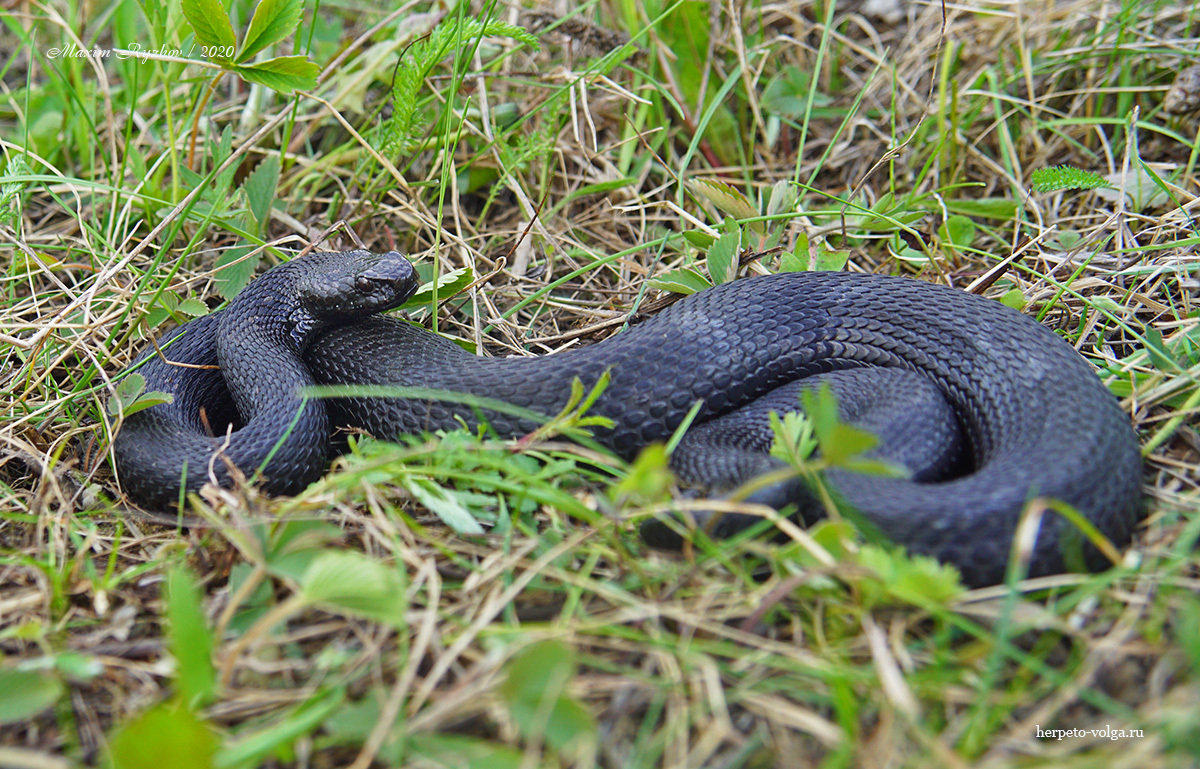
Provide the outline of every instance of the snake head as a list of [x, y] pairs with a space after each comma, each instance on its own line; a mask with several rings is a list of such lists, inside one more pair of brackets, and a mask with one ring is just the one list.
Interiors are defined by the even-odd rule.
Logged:
[[389, 310], [402, 305], [415, 293], [419, 286], [419, 279], [408, 259], [394, 250], [380, 255], [361, 250], [334, 254], [314, 254], [304, 260], [309, 268], [298, 286], [301, 303], [314, 317], [328, 321], [343, 322], [356, 318]]

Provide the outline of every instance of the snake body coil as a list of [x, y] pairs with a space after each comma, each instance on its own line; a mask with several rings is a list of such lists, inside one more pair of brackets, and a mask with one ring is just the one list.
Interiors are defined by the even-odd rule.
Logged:
[[[845, 417], [882, 434], [883, 457], [907, 466], [914, 476], [905, 479], [832, 471], [827, 476], [839, 497], [896, 542], [959, 567], [969, 585], [1001, 581], [1017, 522], [1028, 501], [1038, 496], [1068, 502], [1118, 546], [1128, 542], [1137, 513], [1141, 459], [1127, 418], [1078, 352], [1047, 329], [999, 303], [914, 279], [840, 273], [791, 273], [738, 280], [688, 297], [654, 317], [594, 346], [533, 358], [482, 358], [400, 320], [365, 314], [398, 305], [412, 292], [412, 277], [400, 255], [316, 254], [270, 271], [240, 294], [227, 310], [185, 325], [165, 355], [189, 363], [220, 361], [220, 371], [179, 369], [154, 358], [141, 367], [150, 388], [172, 391], [176, 402], [132, 414], [119, 433], [114, 450], [123, 487], [132, 498], [148, 506], [167, 507], [177, 498], [185, 459], [189, 491], [205, 480], [211, 466], [219, 483], [229, 483], [218, 449], [248, 476], [261, 466], [271, 493], [297, 492], [324, 470], [329, 424], [358, 426], [383, 438], [475, 422], [477, 411], [455, 402], [396, 398], [343, 398], [328, 402], [328, 416], [312, 402], [303, 408], [294, 391], [305, 384], [401, 385], [475, 394], [551, 416], [564, 408], [575, 376], [589, 389], [608, 370], [612, 381], [588, 413], [611, 418], [615, 425], [595, 437], [624, 457], [671, 436], [696, 401], [703, 403], [692, 429], [671, 460], [684, 480], [724, 489], [770, 467], [767, 412], [796, 404], [800, 379], [831, 382]], [[398, 293], [341, 320], [309, 320], [295, 308], [302, 288], [311, 293], [331, 268], [345, 287], [365, 270]], [[1034, 575], [1061, 571], [1068, 526], [1060, 515], [1045, 515], [1029, 570]], [[481, 414], [498, 435], [519, 435], [537, 427], [533, 421], [485, 411]], [[284, 343], [273, 350], [250, 329], [281, 316]], [[764, 502], [807, 504], [797, 483], [766, 490]], [[226, 437], [205, 436], [199, 413], [202, 405], [219, 434], [227, 421], [241, 426]], [[239, 401], [237, 411], [219, 401], [225, 385]], [[896, 388], [914, 404], [888, 405]]]

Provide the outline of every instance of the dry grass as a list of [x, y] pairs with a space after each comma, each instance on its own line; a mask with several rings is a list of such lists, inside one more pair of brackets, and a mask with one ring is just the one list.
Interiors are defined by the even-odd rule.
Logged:
[[[434, 22], [406, 6], [388, 15], [322, 4], [321, 18], [341, 21], [337, 36], [318, 34], [310, 55], [325, 68], [319, 86], [291, 101], [227, 75], [201, 105], [212, 71], [160, 62], [49, 58], [50, 45], [115, 46], [138, 9], [11, 3], [2, 48], [18, 51], [0, 71], [0, 136], [7, 159], [4, 306], [0, 313], [0, 673], [43, 671], [21, 679], [45, 707], [0, 704], [0, 766], [51, 767], [102, 764], [121, 732], [160, 753], [142, 762], [118, 749], [122, 766], [148, 766], [169, 750], [177, 766], [540, 766], [669, 767], [1186, 765], [1200, 745], [1200, 607], [1195, 556], [1198, 461], [1197, 189], [1198, 121], [1160, 109], [1173, 76], [1197, 58], [1194, 13], [1184, 5], [1083, 2], [900, 7], [890, 22], [864, 8], [779, 3], [690, 5], [636, 39], [640, 51], [603, 73], [595, 61], [648, 21], [639, 4], [609, 0], [570, 12], [537, 54], [499, 38], [465, 42], [459, 89], [448, 57], [433, 68], [419, 92], [429, 120], [386, 151], [378, 131], [397, 107], [388, 95], [400, 53]], [[698, 546], [683, 557], [646, 550], [631, 523], [655, 507], [615, 503], [587, 452], [564, 444], [536, 445], [523, 462], [505, 446], [434, 442], [365, 448], [297, 499], [262, 499], [251, 490], [213, 491], [193, 511], [204, 523], [184, 529], [133, 516], [122, 503], [109, 458], [113, 382], [152, 327], [182, 319], [176, 299], [219, 303], [218, 271], [232, 255], [269, 263], [278, 249], [398, 248], [420, 259], [427, 276], [469, 267], [481, 281], [439, 308], [437, 327], [500, 354], [549, 352], [603, 337], [647, 297], [646, 279], [697, 261], [681, 230], [713, 233], [725, 214], [687, 181], [724, 179], [763, 213], [777, 181], [800, 182], [798, 204], [770, 222], [784, 249], [848, 251], [850, 270], [904, 273], [965, 288], [986, 274], [989, 295], [1017, 297], [1088, 356], [1131, 415], [1145, 444], [1148, 515], [1124, 568], [968, 593], [947, 601], [905, 601], [847, 561], [817, 568], [803, 549], [747, 540]], [[481, 479], [494, 528], [487, 537], [459, 537], [379, 471], [465, 488]], [[1170, 185], [1173, 201], [1079, 191], [1031, 193], [1031, 172], [1061, 163], [1133, 180], [1145, 163]], [[234, 189], [269, 156], [285, 155], [273, 213], [262, 229], [210, 175], [206, 152], [229, 128]], [[218, 684], [214, 692], [168, 708], [205, 687], [203, 631], [187, 634], [186, 573], [195, 575]], [[321, 594], [307, 569], [330, 554], [350, 554], [341, 595]], [[684, 11], [728, 32], [688, 58]], [[1142, 729], [1142, 737], [1037, 737], [1037, 729]], [[521, 683], [554, 693], [529, 717]], [[497, 15], [546, 31], [555, 16], [526, 19], [512, 6]], [[187, 177], [193, 126], [198, 127], [196, 177]], [[261, 233], [271, 248], [239, 252]], [[184, 598], [162, 599], [170, 579]], [[747, 269], [775, 269], [774, 254]], [[167, 27], [169, 43], [191, 32]]]

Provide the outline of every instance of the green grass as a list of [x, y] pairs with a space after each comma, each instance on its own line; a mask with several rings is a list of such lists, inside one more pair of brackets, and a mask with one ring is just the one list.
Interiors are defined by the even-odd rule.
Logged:
[[[861, 14], [847, 5], [729, 4], [609, 1], [571, 5], [566, 17], [531, 17], [507, 6], [415, 7], [385, 14], [360, 4], [274, 4], [253, 23], [254, 4], [234, 0], [229, 41], [218, 24], [198, 38], [177, 4], [16, 5], [0, 17], [0, 142], [0, 291], [0, 766], [172, 766], [665, 767], [1190, 765], [1200, 751], [1200, 603], [1195, 596], [1200, 402], [1195, 199], [1200, 122], [1161, 109], [1174, 75], [1198, 60], [1187, 4], [1078, 2], [906, 8], [899, 22]], [[1146, 457], [1147, 517], [1124, 564], [1099, 575], [1068, 575], [961, 593], [931, 564], [901, 557], [828, 523], [776, 545], [753, 535], [715, 543], [698, 534], [682, 555], [649, 550], [636, 524], [673, 506], [660, 453], [628, 466], [549, 435], [521, 448], [459, 435], [394, 444], [363, 442], [301, 496], [268, 500], [251, 489], [215, 490], [192, 502], [185, 528], [129, 513], [109, 463], [117, 376], [152, 335], [217, 307], [266, 266], [310, 246], [336, 250], [357, 245], [412, 253], [430, 286], [413, 317], [489, 354], [546, 353], [612, 332], [659, 287], [697, 287], [748, 272], [806, 267], [905, 274], [967, 288], [1001, 263], [1008, 268], [975, 287], [1053, 327], [1091, 361], [1137, 425]], [[1038, 729], [1138, 729], [1140, 737], [1038, 736]], [[1094, 191], [1045, 174], [1058, 165], [1078, 169]], [[62, 54], [79, 49], [160, 54], [98, 59]], [[234, 48], [205, 61], [200, 42]], [[738, 247], [765, 254], [739, 267]], [[192, 20], [220, 20], [215, 1]]]

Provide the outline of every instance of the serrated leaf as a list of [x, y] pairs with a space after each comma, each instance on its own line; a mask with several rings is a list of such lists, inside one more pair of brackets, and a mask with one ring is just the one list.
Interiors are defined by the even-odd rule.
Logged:
[[[758, 210], [742, 192], [728, 183], [717, 179], [695, 179], [688, 182], [692, 189], [702, 198], [713, 204], [720, 212], [738, 219], [749, 219], [760, 216]], [[763, 231], [763, 222], [755, 222], [748, 225], [757, 230]]]
[[735, 279], [739, 265], [738, 252], [741, 240], [741, 229], [732, 218], [727, 218], [725, 222], [725, 231], [709, 249], [706, 256], [706, 268], [713, 283], [718, 285]]
[[283, 40], [295, 32], [300, 22], [303, 0], [261, 0], [255, 9], [235, 62], [240, 64], [250, 60], [259, 52], [267, 47]]
[[249, 256], [254, 249], [244, 246], [240, 246], [227, 249], [217, 258], [215, 280], [218, 293], [228, 301], [239, 293], [250, 281], [253, 276], [259, 260], [258, 256]]
[[848, 261], [850, 252], [846, 250], [832, 250], [824, 246], [819, 246], [817, 252], [812, 269], [819, 271], [838, 271], [842, 270]]
[[687, 295], [701, 291], [712, 287], [712, 283], [701, 274], [689, 268], [682, 268], [668, 271], [650, 280], [649, 287], [659, 290]]
[[182, 300], [178, 304], [177, 311], [194, 318], [207, 315], [209, 311], [207, 306], [202, 300], [193, 297]]
[[204, 47], [233, 50], [237, 43], [234, 31], [228, 15], [220, 0], [182, 0], [182, 9], [185, 17], [192, 28], [197, 43]]
[[159, 391], [144, 392], [145, 380], [141, 374], [134, 372], [127, 375], [116, 383], [114, 395], [109, 399], [106, 407], [109, 415], [114, 416], [123, 413], [125, 417], [156, 405], [173, 402], [173, 395]]
[[188, 708], [194, 710], [210, 702], [216, 689], [215, 671], [211, 660], [212, 648], [212, 635], [206, 621], [200, 598], [200, 591], [194, 578], [185, 567], [175, 567], [168, 572], [166, 582], [166, 614], [168, 629], [169, 648], [177, 664], [175, 678], [177, 693]]
[[[958, 571], [954, 567], [943, 564], [931, 557], [908, 555], [901, 551], [892, 551], [870, 544], [865, 544], [860, 547], [857, 557], [858, 562], [877, 576], [879, 588], [884, 595], [916, 606], [927, 607], [933, 605], [942, 606], [963, 592]], [[874, 596], [877, 600], [884, 596]]]
[[1035, 169], [1031, 174], [1031, 182], [1035, 191], [1045, 192], [1069, 189], [1091, 189], [1108, 187], [1112, 186], [1109, 180], [1099, 174], [1069, 166], [1063, 165], [1049, 168]]
[[44, 671], [20, 670], [0, 670], [0, 692], [4, 692], [0, 699], [0, 724], [26, 721], [53, 705], [63, 693], [64, 689], [62, 682], [54, 675]]
[[176, 703], [163, 703], [152, 708], [121, 727], [110, 743], [113, 766], [117, 769], [164, 769], [164, 757], [170, 756], [169, 764], [172, 769], [213, 769], [217, 743], [216, 735], [198, 716]]
[[316, 78], [320, 71], [318, 66], [304, 56], [296, 55], [278, 57], [261, 62], [245, 65], [236, 65], [232, 69], [247, 81], [259, 84], [285, 95], [290, 95], [297, 90], [311, 90], [316, 84]]
[[108, 405], [108, 413], [114, 416], [121, 412], [143, 392], [145, 387], [145, 377], [139, 373], [132, 372], [118, 381], [114, 389], [114, 394]]
[[560, 641], [549, 640], [535, 643], [522, 650], [506, 665], [507, 677], [500, 687], [500, 691], [518, 728], [527, 739], [542, 737], [546, 743], [559, 751], [564, 751], [584, 741], [595, 740], [596, 725], [590, 714], [577, 702], [568, 696], [567, 687], [575, 675], [575, 660], [570, 648]]
[[358, 552], [324, 551], [311, 562], [299, 581], [302, 595], [309, 603], [368, 617], [397, 628], [405, 627], [405, 608], [404, 585], [396, 569]]
[[[437, 290], [436, 294], [438, 303], [455, 296], [463, 291], [475, 281], [475, 272], [470, 268], [459, 268], [440, 275], [436, 281]], [[413, 296], [401, 308], [407, 310], [415, 310], [428, 307], [434, 298], [434, 281], [423, 284]]]
[[424, 479], [406, 476], [403, 481], [403, 485], [420, 503], [426, 507], [458, 534], [467, 535], [479, 535], [485, 533], [483, 528], [469, 510], [456, 499], [453, 493]]
[[280, 173], [280, 161], [277, 155], [272, 154], [265, 158], [244, 181], [243, 185], [252, 214], [261, 234], [266, 232], [271, 206], [275, 199]]

